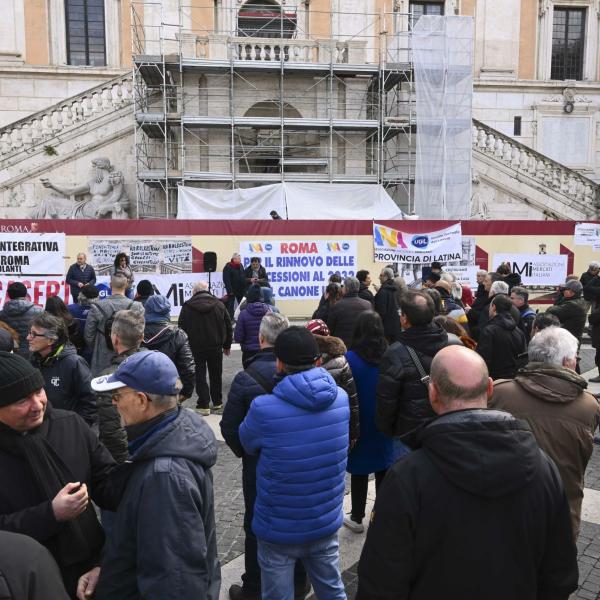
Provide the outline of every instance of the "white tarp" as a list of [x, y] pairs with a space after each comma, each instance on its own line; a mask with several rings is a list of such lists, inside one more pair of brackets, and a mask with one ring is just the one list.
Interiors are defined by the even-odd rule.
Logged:
[[382, 186], [374, 184], [282, 183], [246, 189], [218, 190], [179, 186], [177, 219], [270, 219], [270, 213], [273, 209], [283, 218], [298, 220], [365, 219], [403, 219], [403, 213]]
[[415, 212], [423, 219], [468, 219], [470, 214], [472, 135], [472, 83], [473, 21], [472, 17], [424, 15], [418, 21], [412, 30], [413, 57], [415, 78], [417, 129], [417, 144], [415, 174]]

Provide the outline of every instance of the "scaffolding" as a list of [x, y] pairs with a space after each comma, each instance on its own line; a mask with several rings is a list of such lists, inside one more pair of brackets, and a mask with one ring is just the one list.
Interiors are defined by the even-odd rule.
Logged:
[[275, 2], [218, 0], [206, 5], [190, 0], [132, 1], [132, 25], [137, 211], [139, 218], [171, 218], [177, 214], [177, 189], [180, 185], [227, 189], [283, 182], [373, 183], [383, 185], [404, 212], [413, 212], [415, 105], [408, 16], [390, 12], [366, 14], [361, 0], [331, 3], [348, 6], [347, 10], [319, 12], [304, 0], [289, 1], [283, 6]]

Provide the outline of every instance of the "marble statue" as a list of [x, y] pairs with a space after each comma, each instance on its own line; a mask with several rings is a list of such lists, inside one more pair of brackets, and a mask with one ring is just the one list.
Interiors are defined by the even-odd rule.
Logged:
[[87, 182], [70, 188], [55, 185], [46, 178], [41, 178], [42, 186], [56, 192], [44, 198], [41, 204], [30, 217], [35, 218], [67, 218], [96, 219], [101, 218], [128, 219], [129, 200], [125, 190], [122, 173], [114, 170], [108, 158], [101, 157], [91, 160], [96, 172], [95, 177]]

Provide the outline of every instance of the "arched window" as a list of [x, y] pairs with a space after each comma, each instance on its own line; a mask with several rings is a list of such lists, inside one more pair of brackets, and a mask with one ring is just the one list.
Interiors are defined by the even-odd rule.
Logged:
[[292, 38], [296, 30], [296, 12], [283, 12], [282, 8], [277, 2], [266, 0], [248, 0], [241, 8], [238, 14], [238, 36], [243, 37], [278, 38]]
[[67, 64], [74, 65], [106, 66], [105, 22], [104, 0], [65, 0], [67, 52]]

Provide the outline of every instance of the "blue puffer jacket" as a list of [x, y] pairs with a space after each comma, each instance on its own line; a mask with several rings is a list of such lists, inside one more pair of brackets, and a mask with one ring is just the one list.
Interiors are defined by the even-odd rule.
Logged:
[[260, 348], [258, 336], [259, 332], [260, 324], [264, 315], [271, 311], [271, 307], [263, 302], [254, 302], [246, 305], [245, 309], [241, 311], [235, 327], [234, 336], [234, 340], [241, 344], [242, 351], [258, 351]]
[[342, 524], [342, 507], [348, 446], [349, 406], [348, 396], [323, 368], [316, 368], [286, 376], [274, 389], [272, 394], [259, 396], [253, 400], [248, 413], [239, 430], [239, 436], [245, 451], [251, 454], [260, 453], [257, 471], [257, 496], [252, 528], [258, 538], [275, 544], [298, 544], [314, 541], [334, 534]]

